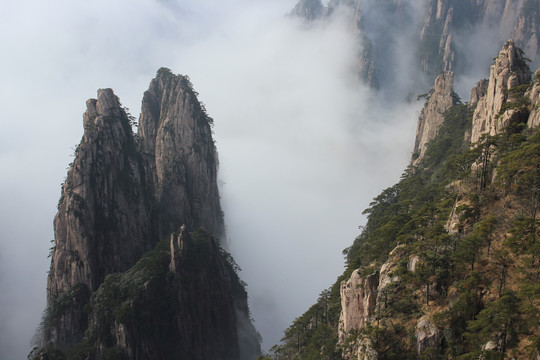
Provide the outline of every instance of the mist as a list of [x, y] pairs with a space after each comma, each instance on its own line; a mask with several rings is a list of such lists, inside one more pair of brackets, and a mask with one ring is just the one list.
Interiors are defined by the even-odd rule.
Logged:
[[86, 99], [95, 97], [97, 88], [111, 87], [134, 116], [138, 116], [142, 95], [159, 67], [166, 66], [176, 73], [188, 74], [215, 123], [214, 133], [220, 160], [220, 186], [228, 233], [227, 244], [243, 271], [239, 275], [247, 282], [251, 309], [257, 328], [263, 337], [265, 350], [280, 340], [284, 329], [313, 303], [321, 291], [331, 285], [343, 270], [344, 261], [341, 251], [351, 244], [365, 220], [360, 213], [380, 190], [395, 183], [410, 158], [420, 104], [406, 104], [401, 101], [381, 100], [375, 92], [350, 80], [358, 44], [351, 36], [347, 22], [339, 19], [309, 27], [284, 15], [295, 5], [295, 0], [249, 2], [245, 0], [188, 2], [184, 1], [74, 1], [56, 0], [45, 3], [33, 0], [24, 2], [9, 2], [0, 17], [1, 74], [0, 103], [3, 113], [0, 119], [0, 234], [0, 359], [25, 358], [45, 305], [46, 276], [50, 261], [47, 257], [53, 236], [52, 223], [63, 179], [83, 131], [82, 120]]

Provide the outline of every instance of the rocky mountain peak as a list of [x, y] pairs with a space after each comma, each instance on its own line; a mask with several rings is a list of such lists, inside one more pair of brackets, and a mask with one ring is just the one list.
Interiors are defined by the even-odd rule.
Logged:
[[473, 123], [471, 141], [473, 143], [477, 142], [483, 134], [495, 135], [512, 122], [518, 114], [519, 111], [512, 105], [518, 105], [520, 99], [525, 91], [521, 92], [519, 87], [530, 84], [531, 80], [531, 71], [524, 56], [523, 51], [515, 45], [514, 41], [507, 41], [495, 59], [490, 69], [490, 75], [486, 92], [484, 96], [479, 100], [473, 116]]
[[424, 157], [428, 142], [432, 140], [437, 135], [438, 131], [444, 120], [444, 112], [457, 102], [457, 98], [453, 90], [454, 82], [454, 74], [451, 70], [442, 73], [435, 79], [435, 84], [430, 93], [425, 95], [427, 100], [421, 113], [418, 120], [415, 143], [413, 152], [412, 165], [417, 165]]
[[[87, 100], [87, 109], [83, 116], [84, 133], [62, 188], [62, 193], [54, 223], [55, 237], [47, 289], [47, 309], [44, 317], [42, 346], [69, 349], [75, 346], [90, 346], [89, 359], [107, 348], [113, 348], [129, 359], [166, 359], [180, 352], [193, 359], [242, 359], [260, 352], [256, 333], [249, 319], [246, 293], [235, 272], [233, 259], [220, 248], [219, 241], [224, 235], [224, 226], [217, 183], [217, 156], [211, 130], [212, 122], [187, 76], [175, 75], [169, 70], [161, 68], [143, 98], [138, 134], [132, 132], [132, 119], [111, 89], [98, 89], [97, 98]], [[160, 338], [140, 338], [140, 322], [153, 322], [153, 318], [167, 320], [154, 324], [157, 332], [168, 326], [168, 336]], [[137, 302], [144, 298], [150, 305], [144, 319], [136, 314]], [[160, 244], [167, 239], [177, 239], [164, 249]], [[169, 297], [170, 302], [156, 301], [161, 295]], [[105, 314], [117, 314], [114, 319]], [[196, 315], [189, 311], [198, 308]], [[198, 334], [189, 333], [196, 328]]]
[[224, 236], [224, 225], [217, 185], [217, 168], [218, 162], [212, 134], [212, 120], [208, 115], [203, 105], [197, 100], [197, 96], [188, 77], [171, 73], [169, 69], [161, 68], [145, 93], [143, 99], [138, 135], [142, 154], [145, 165], [152, 177], [155, 200], [158, 208], [163, 209], [159, 214], [159, 236], [163, 237], [178, 229], [178, 219], [183, 219], [183, 223], [190, 229], [200, 226], [220, 238]]
[[107, 274], [126, 270], [146, 251], [150, 249], [153, 241], [149, 236], [149, 215], [147, 197], [143, 196], [145, 189], [145, 174], [136, 151], [136, 145], [128, 118], [118, 99], [111, 89], [101, 89], [96, 99], [87, 100], [87, 109], [83, 116], [84, 130], [83, 137], [75, 152], [75, 158], [68, 171], [54, 221], [55, 245], [52, 250], [52, 258], [47, 290], [49, 308], [57, 308], [61, 302], [66, 306], [62, 312], [50, 313], [50, 325], [44, 337], [49, 342], [69, 346], [82, 337], [86, 323], [82, 310], [91, 292], [97, 289]]

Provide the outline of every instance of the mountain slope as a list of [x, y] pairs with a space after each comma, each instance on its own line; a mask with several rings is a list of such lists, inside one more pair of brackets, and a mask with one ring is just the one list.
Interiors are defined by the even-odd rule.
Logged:
[[[318, 301], [286, 330], [282, 343], [272, 349], [274, 359], [472, 359], [535, 358], [540, 355], [540, 279], [538, 214], [540, 167], [540, 132], [535, 121], [537, 112], [539, 71], [532, 82], [530, 78], [524, 83], [497, 83], [496, 76], [490, 77], [488, 87], [498, 87], [498, 91], [486, 92], [477, 103], [453, 105], [444, 112], [443, 121], [428, 144], [423, 159], [405, 171], [400, 182], [377, 196], [366, 210], [368, 220], [360, 235], [346, 251], [347, 269], [332, 287], [322, 292]], [[523, 114], [492, 131], [484, 127], [478, 143], [469, 142], [479, 102], [493, 103], [502, 85], [510, 95], [519, 88], [521, 100], [509, 95], [496, 115], [504, 119], [516, 112]], [[510, 62], [497, 62], [490, 71], [497, 73], [515, 71]], [[507, 43], [497, 58], [502, 59], [516, 53], [512, 43]]]

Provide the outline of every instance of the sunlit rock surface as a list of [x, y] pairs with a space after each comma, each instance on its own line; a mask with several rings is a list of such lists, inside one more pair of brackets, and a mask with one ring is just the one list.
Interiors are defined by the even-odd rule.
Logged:
[[427, 96], [428, 98], [420, 115], [418, 120], [416, 134], [415, 144], [413, 154], [412, 165], [416, 165], [424, 158], [428, 143], [437, 135], [438, 131], [444, 120], [444, 112], [457, 102], [453, 89], [454, 79], [454, 73], [451, 71], [441, 73], [436, 79], [434, 87]]
[[526, 85], [531, 82], [531, 72], [522, 52], [513, 41], [508, 41], [495, 59], [494, 63], [491, 67], [489, 81], [486, 93], [478, 102], [474, 112], [472, 129], [471, 142], [474, 143], [478, 141], [483, 134], [495, 135], [514, 121], [518, 121], [521, 116], [527, 118], [529, 114], [522, 114], [518, 107], [514, 108], [512, 104], [518, 105], [524, 95], [518, 91], [513, 93], [512, 89], [518, 90], [519, 86]]

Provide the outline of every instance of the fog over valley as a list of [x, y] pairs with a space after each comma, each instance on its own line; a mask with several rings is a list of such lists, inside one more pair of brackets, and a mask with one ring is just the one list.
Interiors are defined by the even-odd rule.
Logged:
[[[316, 300], [321, 291], [329, 287], [344, 270], [343, 249], [349, 247], [366, 221], [362, 212], [381, 190], [397, 182], [411, 159], [418, 116], [424, 102], [415, 100], [418, 94], [428, 92], [433, 82], [421, 74], [409, 45], [417, 30], [425, 9], [422, 1], [412, 1], [408, 10], [413, 22], [389, 42], [388, 72], [376, 89], [357, 77], [358, 55], [365, 50], [366, 42], [359, 41], [350, 17], [338, 11], [332, 17], [310, 22], [287, 15], [296, 4], [296, 0], [242, 0], [189, 2], [184, 0], [52, 1], [7, 1], [0, 17], [0, 106], [3, 110], [0, 123], [0, 359], [25, 359], [32, 347], [31, 341], [45, 308], [47, 279], [54, 218], [62, 184], [83, 131], [82, 116], [87, 98], [95, 98], [97, 89], [112, 88], [128, 111], [138, 119], [142, 95], [159, 68], [166, 67], [176, 74], [188, 75], [214, 123], [214, 138], [219, 157], [219, 185], [227, 232], [226, 246], [242, 269], [239, 275], [246, 282], [253, 321], [263, 340], [263, 352], [280, 341], [284, 330]], [[468, 100], [470, 88], [488, 73], [490, 63], [500, 47], [499, 39], [479, 31], [474, 36], [455, 39], [459, 52], [471, 54], [467, 61], [476, 64], [456, 76], [455, 89], [464, 101]], [[374, 23], [380, 11], [374, 1], [365, 1], [365, 10], [372, 10]]]

